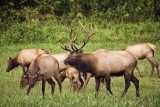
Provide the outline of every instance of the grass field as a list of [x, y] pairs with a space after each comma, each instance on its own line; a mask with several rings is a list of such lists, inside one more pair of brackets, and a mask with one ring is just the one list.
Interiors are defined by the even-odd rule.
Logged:
[[[7, 59], [10, 55], [15, 56], [21, 49], [30, 48], [37, 48], [52, 49], [51, 54], [65, 52], [65, 51], [60, 48], [59, 44], [55, 43], [36, 43], [32, 43], [24, 44], [14, 44], [10, 45], [3, 43], [0, 50], [0, 99], [0, 107], [31, 107], [29, 106], [52, 107], [54, 106], [59, 107], [158, 107], [160, 104], [160, 81], [157, 77], [157, 73], [155, 70], [153, 77], [149, 77], [151, 69], [149, 62], [147, 60], [143, 60], [138, 62], [140, 69], [145, 76], [141, 78], [135, 69], [134, 73], [139, 80], [140, 84], [140, 96], [138, 99], [135, 94], [135, 88], [132, 83], [126, 95], [122, 98], [120, 97], [124, 88], [124, 77], [112, 77], [111, 82], [111, 89], [114, 95], [110, 95], [106, 90], [104, 84], [101, 84], [99, 94], [97, 98], [95, 98], [95, 82], [93, 77], [90, 81], [87, 90], [82, 90], [79, 92], [71, 92], [69, 89], [69, 83], [67, 78], [62, 85], [62, 92], [60, 95], [59, 90], [57, 83], [54, 95], [51, 94], [51, 89], [49, 85], [46, 85], [45, 98], [42, 98], [41, 87], [41, 82], [38, 83], [31, 91], [29, 96], [26, 96], [27, 86], [24, 90], [20, 89], [20, 78], [22, 74], [22, 69], [19, 67], [13, 70], [9, 73], [5, 72], [6, 68], [6, 63]], [[160, 44], [158, 41], [154, 42], [154, 38], [159, 36], [159, 31], [160, 25], [156, 23], [144, 23], [142, 24], [128, 24], [118, 25], [114, 25], [107, 28], [102, 29], [98, 27], [95, 27], [96, 34], [86, 46], [84, 49], [85, 52], [91, 52], [96, 50], [100, 48], [112, 50], [120, 50], [130, 44], [133, 44], [150, 41], [157, 46], [157, 50], [155, 54], [155, 58], [160, 64]], [[63, 33], [66, 34], [66, 32]]]

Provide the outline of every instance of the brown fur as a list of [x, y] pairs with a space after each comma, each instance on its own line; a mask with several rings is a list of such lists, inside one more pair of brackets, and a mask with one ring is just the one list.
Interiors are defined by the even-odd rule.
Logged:
[[[135, 56], [140, 60], [147, 58], [150, 63], [152, 68], [151, 72], [151, 76], [152, 76], [154, 71], [154, 67], [156, 67], [158, 76], [160, 78], [159, 66], [157, 62], [155, 61], [154, 57], [154, 53], [156, 49], [156, 46], [150, 43], [140, 43], [142, 44], [130, 45], [132, 46], [127, 46], [124, 50], [129, 52], [133, 55]], [[143, 77], [143, 76], [140, 71], [138, 67], [138, 66], [136, 67], [141, 77]]]
[[137, 62], [137, 61], [136, 57], [135, 57], [126, 51], [110, 51], [104, 50], [100, 49], [102, 50], [97, 50], [96, 52], [90, 53], [78, 53], [80, 52], [72, 53], [68, 56], [68, 58], [64, 61], [66, 65], [67, 64], [76, 68], [80, 71], [86, 73], [84, 72], [88, 72], [95, 76], [96, 83], [96, 87], [97, 95], [99, 90], [100, 80], [101, 78], [105, 78], [106, 82], [106, 87], [108, 91], [112, 94], [112, 92], [110, 88], [110, 76], [119, 76], [124, 75], [125, 79], [125, 88], [122, 94], [123, 97], [125, 93], [126, 93], [130, 85], [130, 81], [133, 82], [136, 88], [136, 96], [139, 96], [139, 82], [137, 78], [133, 75], [133, 71], [136, 66]]
[[38, 56], [42, 54], [49, 53], [41, 49], [25, 49], [21, 51], [20, 52], [15, 58], [10, 57], [8, 61], [7, 62], [7, 66], [8, 64], [6, 71], [7, 72], [9, 72], [16, 67], [18, 67], [20, 65], [22, 67], [23, 71], [24, 74], [26, 72], [25, 68], [27, 67], [27, 71], [28, 69], [28, 68], [32, 61]]
[[50, 84], [52, 89], [52, 93], [54, 93], [55, 86], [55, 82], [52, 79], [52, 77], [54, 77], [58, 83], [60, 90], [61, 93], [61, 75], [59, 71], [59, 66], [58, 62], [54, 57], [50, 56], [39, 56], [41, 57], [37, 57], [31, 64], [29, 68], [28, 74], [29, 78], [29, 86], [27, 91], [27, 95], [29, 94], [30, 90], [36, 83], [38, 81], [42, 80], [42, 92], [44, 97], [45, 85], [46, 81]]
[[[42, 54], [40, 55], [41, 57], [44, 56], [51, 56], [57, 59], [57, 60], [59, 64], [59, 71], [62, 72], [62, 77], [61, 75], [62, 79], [61, 81], [63, 82], [66, 77], [66, 75], [64, 71], [70, 66], [64, 64], [64, 60], [68, 57], [69, 53], [61, 53], [59, 54], [50, 55], [46, 54]], [[27, 83], [26, 85], [28, 76], [26, 75], [27, 76], [23, 76], [22, 75], [20, 84], [21, 88], [27, 87], [25, 86], [29, 85]]]
[[[72, 67], [70, 67], [64, 72], [66, 72], [66, 76], [69, 80], [70, 84], [70, 89], [73, 90], [80, 90], [80, 89], [84, 82], [83, 76], [82, 76], [78, 70]], [[83, 81], [83, 82], [81, 82], [81, 78]]]

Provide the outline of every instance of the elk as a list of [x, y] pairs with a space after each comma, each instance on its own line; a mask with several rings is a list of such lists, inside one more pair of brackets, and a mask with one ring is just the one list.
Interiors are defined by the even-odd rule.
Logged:
[[[152, 76], [154, 71], [154, 67], [156, 67], [158, 76], [159, 79], [160, 77], [159, 66], [157, 62], [156, 62], [154, 58], [154, 54], [156, 47], [156, 46], [150, 43], [140, 43], [142, 44], [131, 45], [126, 47], [124, 50], [129, 52], [135, 56], [140, 60], [147, 58], [151, 65], [152, 70], [151, 71], [151, 76]], [[138, 72], [139, 72], [139, 73], [142, 78], [143, 76], [139, 70], [138, 66], [136, 67]]]
[[53, 95], [55, 87], [55, 83], [52, 79], [53, 76], [57, 82], [59, 86], [60, 91], [61, 93], [61, 75], [59, 71], [59, 66], [58, 62], [54, 57], [50, 56], [39, 56], [41, 57], [37, 57], [31, 64], [28, 71], [29, 84], [27, 92], [27, 95], [29, 95], [30, 90], [36, 83], [38, 81], [42, 80], [42, 93], [44, 98], [45, 85], [46, 81], [51, 85], [52, 93]]
[[[61, 82], [63, 82], [66, 77], [66, 75], [65, 71], [69, 66], [64, 64], [64, 60], [68, 57], [69, 53], [68, 52], [66, 53], [61, 53], [52, 55], [44, 54], [39, 55], [42, 56], [51, 56], [55, 58], [56, 58], [57, 62], [58, 60], [59, 66], [59, 71], [62, 72], [61, 78]], [[22, 75], [21, 78], [20, 84], [20, 88], [24, 88], [29, 84], [28, 77], [27, 73], [26, 73]]]
[[[6, 72], [9, 72], [13, 69], [19, 66], [19, 64], [22, 68], [23, 72], [23, 74], [28, 70], [29, 66], [34, 59], [38, 56], [42, 54], [48, 54], [48, 52], [43, 50], [44, 49], [23, 49], [25, 50], [21, 50], [19, 54], [14, 58], [10, 57], [7, 61], [7, 67]], [[27, 68], [27, 70], [24, 69]]]
[[69, 80], [70, 84], [70, 89], [73, 90], [80, 90], [82, 87], [84, 82], [84, 78], [83, 77], [79, 71], [73, 67], [68, 67], [70, 68], [66, 68], [68, 69], [64, 72], [66, 72], [66, 76]]
[[98, 93], [100, 84], [100, 80], [101, 78], [105, 78], [106, 85], [106, 89], [112, 94], [112, 92], [110, 88], [110, 83], [111, 81], [110, 76], [120, 76], [124, 75], [125, 84], [125, 88], [121, 96], [123, 97], [127, 91], [130, 86], [130, 80], [135, 86], [136, 90], [136, 94], [137, 98], [139, 95], [139, 80], [134, 76], [133, 72], [137, 64], [137, 58], [133, 56], [133, 55], [126, 51], [109, 51], [101, 49], [102, 50], [98, 50], [92, 53], [82, 53], [82, 50], [83, 48], [87, 43], [90, 37], [91, 37], [95, 34], [92, 29], [92, 32], [88, 32], [82, 24], [80, 23], [84, 31], [87, 36], [86, 40], [83, 40], [83, 45], [78, 48], [76, 46], [73, 42], [70, 42], [70, 46], [65, 46], [67, 45], [61, 44], [63, 45], [62, 49], [63, 49], [70, 52], [70, 55], [66, 58], [64, 62], [65, 64], [69, 64], [70, 66], [74, 67], [80, 71], [84, 73], [88, 72], [92, 74], [95, 78], [96, 86], [96, 94], [95, 94], [97, 97]]

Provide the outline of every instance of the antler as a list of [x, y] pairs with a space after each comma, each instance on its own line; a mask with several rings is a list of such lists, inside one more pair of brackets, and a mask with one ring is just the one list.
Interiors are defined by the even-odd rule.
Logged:
[[[69, 46], [67, 46], [64, 43], [61, 43], [62, 45], [60, 45], [61, 48], [64, 49], [64, 50], [72, 52], [71, 51], [76, 51], [75, 47], [73, 46], [73, 43], [78, 44], [76, 41], [77, 40], [77, 35], [74, 37], [74, 39], [72, 39], [72, 33], [73, 33], [73, 31], [71, 27], [71, 31], [69, 36], [70, 36], [70, 43], [69, 43]], [[63, 45], [63, 46], [62, 46]]]
[[79, 48], [78, 49], [75, 45], [76, 50], [79, 51], [86, 45], [89, 40], [89, 38], [95, 34], [95, 32], [93, 32], [93, 29], [91, 24], [91, 29], [92, 31], [90, 33], [86, 30], [85, 26], [81, 25], [83, 24], [79, 22], [79, 23], [82, 27], [87, 36], [87, 39], [85, 40], [83, 40], [83, 45]]
[[80, 22], [78, 23], [82, 26], [83, 30], [87, 36], [86, 40], [83, 40], [83, 45], [79, 48], [78, 48], [73, 44], [79, 44], [75, 41], [77, 40], [77, 35], [73, 37], [75, 38], [73, 40], [72, 37], [72, 33], [73, 31], [71, 27], [70, 37], [70, 41], [69, 46], [64, 45], [66, 44], [60, 43], [63, 45], [60, 45], [61, 48], [67, 51], [71, 51], [69, 52], [74, 51], [76, 51], [77, 52], [81, 50], [82, 50], [82, 49], [88, 42], [91, 36], [92, 36], [96, 33], [94, 32], [93, 31], [92, 25], [91, 28], [92, 31], [90, 32], [88, 32], [85, 27], [86, 26], [83, 26]]

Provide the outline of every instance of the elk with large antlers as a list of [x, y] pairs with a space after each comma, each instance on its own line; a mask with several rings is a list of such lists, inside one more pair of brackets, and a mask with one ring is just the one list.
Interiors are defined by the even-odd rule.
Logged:
[[67, 49], [63, 48], [64, 50], [70, 51], [70, 54], [63, 63], [68, 64], [73, 67], [74, 67], [80, 71], [85, 73], [88, 72], [95, 76], [96, 86], [96, 96], [98, 93], [100, 84], [100, 80], [101, 78], [105, 78], [106, 84], [106, 88], [112, 95], [112, 92], [110, 88], [110, 80], [111, 82], [110, 76], [120, 76], [124, 75], [125, 83], [125, 88], [122, 94], [122, 96], [124, 96], [128, 89], [130, 85], [130, 80], [135, 85], [136, 89], [136, 95], [138, 98], [139, 94], [139, 80], [134, 76], [133, 72], [137, 64], [137, 59], [133, 55], [126, 51], [110, 51], [104, 50], [102, 49], [92, 53], [82, 53], [82, 49], [87, 43], [90, 37], [94, 35], [95, 34], [93, 31], [90, 33], [86, 31], [85, 27], [81, 24], [85, 32], [88, 36], [86, 40], [84, 40], [83, 45], [79, 48], [76, 47], [72, 42], [70, 45], [74, 45], [75, 46], [69, 46], [72, 47]]

